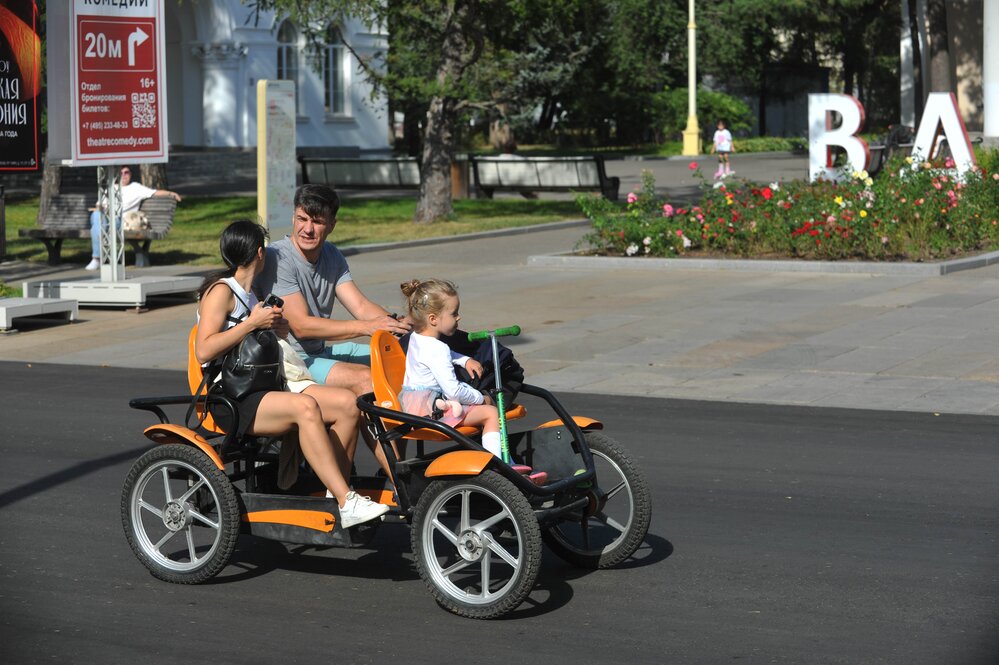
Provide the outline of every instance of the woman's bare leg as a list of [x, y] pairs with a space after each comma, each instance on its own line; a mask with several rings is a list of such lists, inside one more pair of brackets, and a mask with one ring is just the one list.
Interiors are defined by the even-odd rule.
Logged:
[[356, 404], [356, 398], [352, 392], [346, 389], [320, 385], [313, 385], [305, 389], [304, 393], [314, 398], [321, 409], [323, 422], [329, 425], [329, 434], [343, 475], [349, 478], [357, 444], [358, 426], [360, 412]]
[[322, 412], [316, 400], [309, 395], [278, 391], [266, 393], [260, 403], [250, 433], [267, 436], [282, 435], [293, 427], [297, 427], [303, 455], [321, 481], [335, 496], [342, 508], [349, 489], [334, 450], [337, 446], [332, 445], [322, 418]]

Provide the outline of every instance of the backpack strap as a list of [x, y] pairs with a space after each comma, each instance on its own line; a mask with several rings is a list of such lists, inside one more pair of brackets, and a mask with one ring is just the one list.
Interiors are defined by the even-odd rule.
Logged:
[[[203, 378], [199, 386], [193, 395], [192, 400], [185, 416], [185, 426], [189, 426], [191, 416], [206, 386], [211, 385], [222, 369], [223, 359], [216, 358], [208, 363], [203, 367]], [[209, 290], [220, 283], [224, 284], [244, 307], [248, 316], [250, 308], [247, 302], [243, 300], [230, 284], [223, 279], [210, 286]], [[197, 427], [202, 425], [208, 413], [206, 392], [205, 407], [198, 420]], [[234, 317], [231, 312], [226, 315], [226, 321], [236, 324], [240, 323], [246, 319]]]

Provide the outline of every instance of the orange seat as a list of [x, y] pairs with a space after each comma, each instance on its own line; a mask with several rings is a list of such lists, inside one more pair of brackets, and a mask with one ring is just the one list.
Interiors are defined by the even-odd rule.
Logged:
[[[406, 365], [406, 356], [395, 336], [386, 331], [376, 331], [371, 337], [371, 373], [376, 405], [398, 411], [403, 411], [397, 399], [404, 380]], [[429, 441], [448, 441], [448, 437], [436, 431], [422, 428], [415, 429], [402, 438]], [[516, 405], [507, 412], [507, 419], [522, 417], [527, 412], [522, 406]], [[460, 426], [456, 429], [463, 434], [470, 436], [478, 434], [479, 428], [468, 426]], [[387, 429], [391, 429], [403, 423], [383, 417], [383, 423]]]
[[[196, 323], [192, 328], [189, 335], [188, 350], [188, 357], [187, 374], [190, 391], [192, 395], [201, 387], [201, 395], [207, 394], [207, 386], [202, 387], [203, 375], [203, 370], [201, 365], [198, 361], [195, 352], [195, 344], [198, 327]], [[201, 424], [204, 429], [221, 434], [225, 432], [214, 421], [210, 413], [204, 415], [204, 419]], [[204, 405], [198, 404], [196, 408], [199, 420], [204, 412]]]

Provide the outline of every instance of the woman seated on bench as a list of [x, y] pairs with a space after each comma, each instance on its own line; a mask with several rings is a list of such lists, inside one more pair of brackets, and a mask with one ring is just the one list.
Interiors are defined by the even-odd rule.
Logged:
[[[358, 416], [353, 394], [344, 389], [314, 385], [305, 389], [309, 392], [261, 391], [245, 396], [238, 404], [238, 437], [248, 434], [266, 436], [279, 436], [297, 427], [302, 453], [318, 477], [328, 489], [328, 496], [336, 498], [340, 507], [341, 527], [346, 528], [380, 517], [388, 508], [350, 490], [346, 480], [344, 468], [349, 469], [344, 443], [337, 429], [356, 430]], [[281, 337], [288, 333], [288, 323], [282, 316], [281, 307], [264, 307], [250, 290], [253, 279], [264, 267], [265, 230], [248, 219], [232, 222], [223, 232], [220, 239], [221, 256], [227, 267], [223, 272], [208, 276], [201, 287], [195, 350], [196, 359], [204, 365], [221, 357], [254, 329], [273, 329]], [[353, 404], [353, 422], [336, 411], [338, 403], [343, 411]], [[324, 417], [334, 425], [327, 433]], [[340, 400], [340, 392], [347, 396], [346, 402]], [[214, 288], [222, 283], [228, 288]]]
[[[151, 197], [164, 196], [171, 197], [179, 203], [183, 198], [173, 191], [153, 189], [131, 180], [131, 171], [129, 167], [125, 166], [120, 169], [120, 182], [119, 186], [122, 202], [122, 216], [130, 212], [137, 211], [142, 202]], [[100, 266], [101, 236], [102, 219], [107, 211], [108, 205], [106, 199], [99, 202], [97, 206], [91, 211], [91, 224], [92, 258], [85, 268], [89, 271], [96, 271]]]

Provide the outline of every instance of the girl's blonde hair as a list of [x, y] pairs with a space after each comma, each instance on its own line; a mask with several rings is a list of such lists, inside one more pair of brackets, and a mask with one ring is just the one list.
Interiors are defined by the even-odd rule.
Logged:
[[431, 314], [440, 314], [443, 310], [445, 301], [448, 297], [457, 296], [457, 287], [450, 281], [431, 278], [426, 280], [413, 279], [400, 285], [401, 290], [406, 299], [409, 319], [419, 328], [425, 327], [427, 323], [427, 317]]

